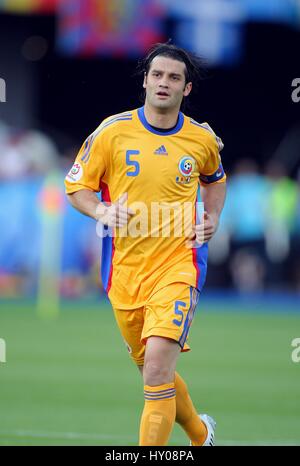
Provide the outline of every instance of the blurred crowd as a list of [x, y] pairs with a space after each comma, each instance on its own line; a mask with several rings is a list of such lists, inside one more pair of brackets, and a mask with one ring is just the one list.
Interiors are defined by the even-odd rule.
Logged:
[[54, 169], [58, 166], [59, 160], [59, 155], [55, 145], [50, 138], [40, 131], [34, 130], [23, 130], [7, 126], [7, 125], [0, 121], [0, 149], [1, 153], [0, 180], [11, 181], [16, 182], [24, 180], [25, 177], [33, 175], [46, 175], [49, 171]]
[[261, 170], [254, 160], [241, 158], [229, 175], [227, 197], [218, 232], [211, 242], [210, 249], [210, 260], [213, 271], [210, 275], [211, 283], [217, 286], [233, 286], [242, 293], [267, 289], [275, 290], [282, 289], [300, 291], [300, 171], [297, 172], [295, 178], [290, 176], [283, 161], [274, 159], [267, 162]]
[[[60, 154], [54, 142], [45, 133], [35, 130], [17, 130], [0, 123], [0, 191], [1, 195], [0, 220], [2, 227], [0, 237], [0, 297], [36, 293], [42, 264], [47, 273], [47, 262], [53, 262], [54, 251], [60, 251], [56, 266], [49, 266], [49, 273], [58, 273], [60, 291], [63, 296], [72, 297], [99, 292], [99, 267], [101, 251], [100, 241], [96, 234], [94, 222], [73, 210], [65, 200], [63, 180], [66, 172], [72, 164], [72, 159], [65, 154]], [[289, 174], [283, 160], [271, 159], [263, 166], [258, 166], [256, 161], [242, 157], [231, 170], [227, 169], [228, 181], [227, 197], [218, 232], [210, 243], [209, 266], [207, 281], [207, 288], [235, 289], [241, 292], [254, 292], [264, 290], [285, 290], [300, 293], [300, 172]]]

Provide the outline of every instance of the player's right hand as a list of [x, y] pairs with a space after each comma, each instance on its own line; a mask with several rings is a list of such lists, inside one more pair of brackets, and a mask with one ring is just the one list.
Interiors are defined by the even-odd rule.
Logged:
[[126, 206], [128, 195], [127, 193], [123, 193], [120, 197], [116, 202], [110, 205], [106, 205], [102, 203], [98, 206], [96, 211], [97, 217], [104, 225], [114, 228], [114, 227], [121, 228], [126, 225], [134, 214], [133, 210]]

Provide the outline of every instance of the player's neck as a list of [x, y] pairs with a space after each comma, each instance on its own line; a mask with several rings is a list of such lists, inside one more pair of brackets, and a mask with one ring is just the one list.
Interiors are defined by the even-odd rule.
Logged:
[[178, 120], [178, 115], [179, 111], [176, 109], [172, 110], [168, 109], [158, 109], [154, 108], [145, 102], [144, 111], [145, 117], [148, 123], [152, 126], [158, 128], [166, 129], [171, 128], [175, 126]]

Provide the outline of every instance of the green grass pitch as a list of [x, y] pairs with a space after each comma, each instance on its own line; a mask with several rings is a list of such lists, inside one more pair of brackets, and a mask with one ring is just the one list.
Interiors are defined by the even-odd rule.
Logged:
[[[37, 318], [33, 305], [0, 304], [0, 337], [6, 340], [6, 363], [0, 363], [0, 445], [136, 445], [141, 411], [143, 406], [143, 386], [141, 377], [128, 355], [114, 320], [110, 306], [104, 301], [97, 304], [64, 304], [56, 321], [42, 321]], [[300, 444], [300, 363], [293, 363], [291, 357], [291, 341], [300, 335], [300, 313], [289, 313], [288, 307], [281, 313], [251, 313], [236, 309], [222, 311], [216, 305], [201, 303], [198, 308], [189, 339], [192, 351], [180, 357], [178, 370], [185, 379], [197, 409], [213, 416], [217, 420], [216, 443], [220, 445], [273, 445]], [[171, 445], [188, 445], [188, 439], [176, 424], [170, 441]]]

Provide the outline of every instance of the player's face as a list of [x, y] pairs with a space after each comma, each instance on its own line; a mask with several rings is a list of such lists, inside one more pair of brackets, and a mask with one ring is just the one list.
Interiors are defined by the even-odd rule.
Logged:
[[145, 75], [143, 86], [146, 90], [146, 101], [154, 107], [164, 109], [178, 108], [179, 110], [183, 97], [189, 95], [192, 87], [192, 82], [186, 83], [185, 72], [185, 63], [163, 56], [156, 56], [152, 61], [147, 75]]

